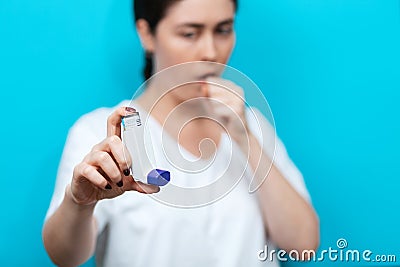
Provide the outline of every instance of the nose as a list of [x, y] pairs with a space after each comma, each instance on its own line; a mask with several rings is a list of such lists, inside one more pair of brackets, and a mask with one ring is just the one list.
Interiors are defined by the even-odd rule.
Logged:
[[214, 38], [212, 34], [209, 34], [205, 35], [202, 43], [201, 44], [201, 54], [202, 52], [201, 60], [204, 61], [208, 61], [215, 62], [217, 59], [217, 50]]

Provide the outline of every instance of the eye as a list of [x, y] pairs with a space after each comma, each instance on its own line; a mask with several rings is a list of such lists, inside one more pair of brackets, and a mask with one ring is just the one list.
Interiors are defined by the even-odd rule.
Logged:
[[181, 36], [188, 39], [194, 39], [196, 35], [196, 33], [194, 32], [183, 32], [185, 33], [181, 33]]
[[231, 34], [233, 30], [232, 27], [220, 27], [222, 28], [219, 28], [215, 31], [219, 34], [224, 35], [229, 35]]

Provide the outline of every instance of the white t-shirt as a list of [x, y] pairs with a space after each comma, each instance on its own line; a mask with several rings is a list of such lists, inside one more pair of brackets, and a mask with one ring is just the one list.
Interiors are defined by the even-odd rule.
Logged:
[[[98, 224], [99, 237], [96, 252], [97, 263], [101, 266], [143, 266], [147, 267], [156, 266], [279, 266], [277, 260], [261, 262], [258, 258], [258, 252], [268, 245], [269, 250], [274, 248], [267, 238], [256, 194], [249, 194], [248, 190], [251, 171], [245, 170], [243, 177], [231, 191], [222, 198], [210, 204], [195, 208], [180, 208], [166, 205], [154, 199], [157, 195], [151, 196], [133, 192], [126, 192], [122, 196], [109, 200], [102, 200], [96, 206], [94, 214]], [[165, 155], [163, 148], [169, 145], [177, 147], [184, 158], [195, 160], [194, 156], [179, 146], [175, 140], [161, 135], [162, 128], [151, 116], [148, 121], [148, 126], [152, 135], [153, 148], [158, 168], [171, 170], [171, 183], [181, 187], [194, 188], [212, 183], [217, 176], [222, 172], [237, 176], [237, 167], [243, 165], [240, 148], [223, 133], [214, 161], [204, 172], [190, 174], [180, 171]], [[71, 181], [73, 169], [95, 145], [106, 137], [106, 124], [107, 118], [115, 108], [100, 108], [81, 117], [70, 130], [59, 167], [54, 193], [46, 217], [51, 216], [63, 200], [65, 188]], [[249, 128], [262, 144], [264, 150], [269, 156], [276, 145], [274, 163], [291, 185], [308, 201], [311, 201], [301, 174], [288, 156], [282, 142], [277, 137], [274, 145], [271, 136], [276, 133], [259, 111], [247, 109], [246, 114]], [[118, 106], [128, 106], [130, 102], [124, 101]], [[224, 162], [228, 160], [234, 163], [228, 166]], [[162, 188], [160, 194], [167, 189]], [[141, 113], [145, 112], [136, 107]]]

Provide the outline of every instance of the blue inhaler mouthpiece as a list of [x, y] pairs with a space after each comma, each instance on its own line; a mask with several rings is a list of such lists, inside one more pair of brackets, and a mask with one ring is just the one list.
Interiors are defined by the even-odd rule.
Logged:
[[138, 181], [152, 185], [163, 186], [167, 185], [170, 181], [170, 171], [159, 169], [154, 169], [152, 164], [156, 163], [149, 133], [145, 136], [144, 127], [138, 112], [136, 112], [131, 115], [123, 117], [121, 122], [122, 130], [122, 135], [123, 141], [127, 148], [132, 159], [132, 167], [131, 169], [133, 178]]
[[170, 172], [168, 171], [157, 169], [155, 169], [151, 171], [150, 172], [147, 176], [147, 183], [150, 184], [154, 185], [163, 186], [167, 184], [170, 180]]

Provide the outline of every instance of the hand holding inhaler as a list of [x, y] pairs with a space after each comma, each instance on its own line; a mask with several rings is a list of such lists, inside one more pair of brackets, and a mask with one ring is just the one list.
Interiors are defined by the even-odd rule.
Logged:
[[[159, 187], [155, 185], [151, 185], [132, 179], [129, 169], [135, 170], [137, 163], [133, 163], [130, 155], [126, 153], [127, 149], [121, 139], [121, 121], [123, 117], [131, 115], [136, 112], [133, 108], [127, 107], [120, 107], [108, 117], [107, 124], [107, 137], [102, 141], [94, 146], [92, 149], [74, 169], [71, 185], [67, 188], [67, 192], [72, 198], [75, 203], [81, 205], [94, 205], [98, 200], [114, 198], [122, 194], [126, 191], [135, 191], [147, 194], [155, 193], [159, 191]], [[140, 157], [140, 152], [136, 152], [135, 155]]]
[[149, 184], [159, 186], [165, 186], [170, 180], [170, 172], [165, 170], [155, 169], [151, 165], [155, 163], [155, 159], [150, 135], [145, 135], [145, 128], [140, 117], [139, 112], [135, 112], [132, 114], [122, 118], [122, 136], [123, 142], [127, 148], [132, 160], [133, 166], [131, 170], [133, 178], [138, 181]]

